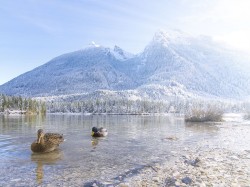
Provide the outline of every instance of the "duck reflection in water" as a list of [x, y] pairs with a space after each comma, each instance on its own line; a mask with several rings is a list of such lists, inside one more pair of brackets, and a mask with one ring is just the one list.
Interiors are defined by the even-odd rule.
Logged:
[[42, 184], [44, 176], [44, 170], [43, 166], [49, 165], [53, 165], [54, 164], [58, 161], [62, 159], [63, 156], [61, 150], [58, 149], [48, 153], [42, 153], [40, 154], [36, 153], [32, 153], [31, 157], [31, 161], [37, 164], [36, 173], [36, 179], [38, 184]]
[[91, 141], [91, 143], [94, 150], [97, 146], [99, 142], [98, 138], [93, 137]]

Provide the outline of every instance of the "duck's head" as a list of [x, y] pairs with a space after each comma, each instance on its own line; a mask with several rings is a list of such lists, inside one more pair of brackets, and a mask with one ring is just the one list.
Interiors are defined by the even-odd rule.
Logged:
[[93, 132], [97, 133], [98, 131], [97, 127], [93, 127], [92, 129], [92, 133]]
[[41, 139], [42, 137], [43, 139], [44, 133], [42, 129], [41, 130], [40, 128], [37, 132], [37, 143], [40, 143]]

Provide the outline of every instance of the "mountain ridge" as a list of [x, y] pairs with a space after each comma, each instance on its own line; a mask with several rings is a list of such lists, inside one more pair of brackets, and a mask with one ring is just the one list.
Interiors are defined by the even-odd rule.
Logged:
[[[157, 99], [157, 100], [166, 99], [168, 94], [175, 98], [179, 95], [174, 91], [179, 90], [181, 96], [186, 97], [208, 96], [226, 98], [237, 98], [248, 97], [250, 94], [250, 75], [246, 68], [241, 65], [249, 61], [232, 52], [221, 47], [207, 38], [201, 37], [196, 38], [184, 33], [177, 31], [170, 33], [161, 30], [155, 34], [152, 41], [146, 46], [143, 52], [134, 55], [125, 51], [121, 48], [115, 45], [113, 49], [94, 44], [82, 50], [64, 54], [54, 58], [48, 62], [30, 71], [23, 74], [0, 86], [0, 93], [11, 95], [31, 96], [34, 97], [64, 95], [93, 93], [99, 90], [110, 90], [122, 94], [134, 89], [136, 97], [145, 97], [152, 100]], [[149, 92], [158, 94], [144, 94]]]

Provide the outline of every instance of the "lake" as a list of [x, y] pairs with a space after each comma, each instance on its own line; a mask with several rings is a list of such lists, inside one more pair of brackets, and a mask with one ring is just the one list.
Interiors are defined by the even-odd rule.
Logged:
[[[130, 175], [136, 174], [136, 171], [155, 163], [168, 162], [174, 159], [172, 153], [194, 148], [205, 147], [225, 148], [237, 151], [246, 150], [250, 150], [249, 142], [250, 122], [243, 120], [241, 116], [232, 114], [225, 116], [225, 122], [221, 123], [185, 123], [182, 115], [150, 116], [128, 115], [55, 115], [50, 114], [45, 117], [33, 116], [8, 116], [0, 115], [0, 186], [53, 186], [57, 185], [64, 186], [87, 186], [89, 182], [96, 181], [102, 181], [102, 184], [113, 184], [117, 183]], [[36, 140], [37, 132], [41, 127], [46, 132], [55, 132], [64, 134], [66, 141], [61, 144], [58, 150], [44, 154], [35, 154], [31, 152], [30, 147], [31, 143]], [[109, 133], [107, 137], [101, 138], [91, 138], [91, 130], [93, 126], [108, 128]], [[172, 140], [168, 137], [173, 137], [177, 140]]]

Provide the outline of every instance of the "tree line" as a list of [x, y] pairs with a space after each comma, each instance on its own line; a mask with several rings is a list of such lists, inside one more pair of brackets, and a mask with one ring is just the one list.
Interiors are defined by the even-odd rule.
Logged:
[[192, 105], [196, 105], [196, 103], [189, 101], [191, 100], [187, 100], [176, 98], [171, 100], [159, 101], [139, 100], [141, 99], [135, 100], [124, 99], [114, 98], [110, 98], [108, 99], [90, 99], [82, 101], [53, 101], [47, 102], [47, 111], [50, 113], [87, 113], [98, 114], [102, 113], [113, 114], [135, 114], [158, 113], [184, 113], [189, 110]]
[[47, 109], [46, 108], [46, 103], [42, 101], [39, 101], [34, 99], [28, 98], [24, 98], [20, 96], [9, 96], [2, 94], [0, 94], [0, 112], [10, 112], [14, 110], [17, 110], [21, 112], [19, 113], [32, 114], [46, 114]]
[[176, 98], [166, 101], [133, 100], [117, 98], [101, 99], [92, 99], [77, 101], [47, 101], [47, 102], [36, 99], [26, 98], [19, 96], [7, 96], [0, 93], [0, 112], [4, 112], [14, 110], [18, 110], [23, 112], [27, 114], [37, 114], [56, 113], [85, 113], [98, 114], [102, 113], [113, 114], [134, 114], [157, 113], [182, 113], [184, 114], [195, 108], [206, 110], [206, 108], [215, 108], [214, 106], [222, 111], [227, 112], [242, 112], [250, 110], [250, 103], [242, 102], [229, 102], [214, 100], [202, 100], [196, 99], [188, 100]]

